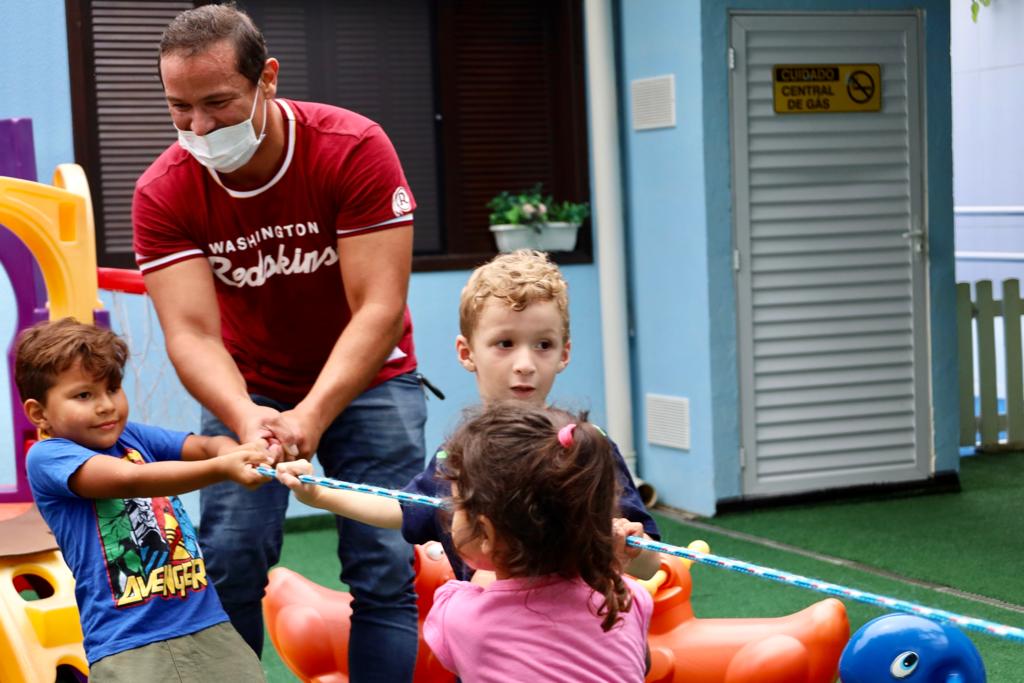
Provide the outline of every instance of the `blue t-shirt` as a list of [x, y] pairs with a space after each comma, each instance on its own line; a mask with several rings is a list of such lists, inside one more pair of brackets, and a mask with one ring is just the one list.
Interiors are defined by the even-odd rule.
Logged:
[[[462, 580], [470, 580], [474, 570], [466, 566], [456, 551], [452, 542], [449, 523], [442, 517], [445, 513], [429, 506], [402, 504], [402, 534], [406, 541], [413, 544], [421, 544], [431, 541], [439, 541], [442, 545], [456, 577]], [[642, 501], [623, 458], [616, 444], [610, 440], [621, 488], [619, 496], [620, 515], [630, 521], [642, 523], [644, 530], [652, 539], [660, 540], [660, 533], [656, 523], [647, 510]], [[451, 496], [451, 482], [437, 475], [437, 450], [425, 469], [402, 490], [423, 495], [445, 498]]]
[[129, 422], [116, 444], [105, 451], [95, 451], [59, 437], [36, 442], [27, 455], [28, 478], [38, 509], [53, 532], [76, 582], [75, 592], [84, 636], [84, 645], [89, 665], [108, 655], [196, 632], [228, 620], [206, 571], [193, 525], [177, 497], [118, 499], [89, 499], [78, 496], [68, 487], [69, 478], [88, 460], [100, 454], [139, 464], [165, 460], [179, 460], [187, 434]]

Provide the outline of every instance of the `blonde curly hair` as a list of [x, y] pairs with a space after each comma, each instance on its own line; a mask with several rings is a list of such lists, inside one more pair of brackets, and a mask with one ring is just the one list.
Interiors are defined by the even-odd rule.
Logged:
[[506, 303], [513, 311], [521, 311], [533, 303], [551, 301], [555, 302], [563, 324], [563, 344], [569, 341], [568, 285], [557, 265], [550, 261], [546, 253], [527, 249], [521, 249], [511, 253], [501, 254], [473, 271], [460, 296], [459, 317], [460, 333], [469, 341], [478, 323], [480, 313], [489, 298], [493, 298]]

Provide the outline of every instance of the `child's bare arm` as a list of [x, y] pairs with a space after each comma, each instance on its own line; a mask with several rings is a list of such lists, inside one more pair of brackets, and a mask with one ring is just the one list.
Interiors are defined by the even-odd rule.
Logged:
[[305, 504], [326, 510], [338, 515], [377, 527], [397, 529], [402, 527], [402, 515], [400, 503], [396, 500], [354, 491], [330, 489], [313, 484], [305, 484], [296, 477], [303, 474], [312, 474], [313, 468], [309, 460], [299, 460], [277, 464], [278, 479], [295, 493], [296, 497]]
[[210, 459], [190, 461], [161, 461], [139, 465], [106, 455], [96, 455], [82, 464], [69, 480], [69, 487], [80, 497], [96, 499], [149, 497], [177, 495], [229, 479], [252, 489], [266, 481], [252, 466], [259, 464], [270, 464], [272, 459], [263, 440], [240, 446], [222, 456]]
[[185, 461], [192, 461], [209, 459], [228, 452], [239, 447], [238, 441], [226, 436], [208, 436], [191, 434], [186, 439], [182, 448], [181, 459]]
[[658, 553], [648, 550], [643, 550], [626, 544], [626, 537], [631, 536], [639, 536], [643, 538], [647, 538], [641, 523], [622, 518], [615, 518], [613, 522], [613, 532], [615, 536], [616, 551], [624, 563], [624, 571], [637, 578], [646, 580], [652, 577], [657, 571], [660, 565], [660, 558]]
[[660, 565], [660, 560], [659, 553], [649, 550], [641, 550], [639, 554], [629, 562], [625, 569], [627, 573], [634, 577], [642, 579], [650, 579], [657, 571]]

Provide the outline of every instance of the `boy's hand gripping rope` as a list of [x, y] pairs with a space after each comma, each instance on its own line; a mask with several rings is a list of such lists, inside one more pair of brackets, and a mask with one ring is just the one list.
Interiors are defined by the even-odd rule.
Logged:
[[[1024, 629], [957, 614], [889, 597], [862, 591], [827, 582], [724, 557], [645, 539], [630, 535], [626, 540], [627, 544], [638, 548], [680, 557], [691, 561], [800, 587], [893, 610], [915, 614], [941, 622], [952, 624], [961, 628], [994, 636], [1017, 642], [1024, 643]], [[304, 483], [323, 486], [334, 489], [348, 490], [390, 498], [401, 502], [440, 508], [446, 507], [443, 499], [368, 485], [351, 483], [329, 478], [310, 475], [299, 475], [298, 479]], [[265, 477], [276, 478], [275, 470], [265, 465], [259, 465], [256, 470]]]

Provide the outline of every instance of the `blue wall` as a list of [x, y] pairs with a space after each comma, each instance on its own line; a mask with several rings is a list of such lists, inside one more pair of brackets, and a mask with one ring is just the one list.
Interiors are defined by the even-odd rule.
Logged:
[[731, 259], [732, 246], [731, 179], [727, 54], [730, 9], [777, 11], [924, 10], [927, 135], [927, 178], [929, 225], [932, 382], [936, 472], [958, 468], [953, 260], [951, 126], [949, 75], [949, 4], [944, 0], [901, 1], [897, 0], [638, 0], [620, 3], [621, 85], [624, 111], [628, 111], [629, 82], [636, 78], [676, 74], [677, 126], [668, 130], [636, 131], [624, 120], [634, 316], [637, 322], [635, 348], [637, 424], [643, 424], [643, 396], [652, 392], [688, 397], [691, 402], [692, 448], [686, 452], [653, 446], [638, 438], [643, 477], [654, 481], [664, 502], [707, 514], [713, 514], [716, 500], [740, 495], [736, 311]]
[[[715, 489], [712, 484], [715, 449], [711, 436], [713, 388], [710, 369], [708, 244], [704, 170], [705, 140], [702, 122], [701, 35], [700, 6], [695, 0], [625, 1], [620, 4], [620, 37], [621, 49], [620, 94], [623, 99], [624, 161], [626, 172], [633, 324], [635, 331], [633, 348], [635, 417], [641, 476], [656, 485], [661, 502], [706, 514], [714, 512]], [[673, 128], [634, 132], [628, 106], [629, 84], [633, 79], [675, 74], [677, 125]], [[689, 452], [648, 444], [644, 435], [646, 420], [644, 395], [651, 393], [689, 398], [691, 419], [691, 447]]]
[[[55, 166], [59, 163], [73, 159], [69, 81], [64, 2], [56, 0], [28, 3], [6, 3], [0, 27], [0, 62], [4, 65], [0, 85], [0, 119], [29, 117], [33, 119], [37, 167], [40, 177], [48, 181]], [[0, 345], [5, 349], [14, 329], [16, 317], [12, 290], [5, 274], [0, 268]], [[11, 484], [14, 480], [13, 458], [5, 450], [11, 442], [11, 424], [9, 418], [3, 417], [0, 424], [0, 484]], [[8, 416], [11, 410], [9, 393], [5, 387], [0, 394], [0, 416]], [[0, 386], [6, 387], [8, 381], [6, 361], [0, 365]]]
[[[0, 25], [0, 58], [5, 67], [0, 83], [0, 118], [32, 117], [39, 175], [47, 183], [56, 164], [74, 161], [64, 1], [40, 0], [30, 3], [12, 3]], [[454, 343], [458, 330], [458, 297], [470, 271], [413, 274], [409, 299], [414, 321], [416, 345], [422, 372], [448, 395], [444, 402], [432, 397], [428, 402], [427, 449], [435, 448], [458, 419], [459, 411], [477, 400], [474, 377], [457, 364]], [[139, 296], [103, 294], [105, 305], [114, 312], [112, 325], [120, 332], [133, 335], [133, 346], [146, 356], [137, 357], [126, 373], [126, 388], [132, 401], [132, 417], [176, 429], [197, 429], [199, 409], [178, 382], [165, 356], [162, 337], [153, 312]], [[592, 264], [565, 267], [564, 271], [570, 286], [573, 353], [569, 367], [560, 376], [551, 395], [553, 402], [591, 410], [596, 421], [606, 423], [597, 272]], [[12, 335], [15, 310], [9, 283], [0, 274], [0, 339], [6, 344]], [[12, 460], [7, 453], [0, 456], [0, 483], [13, 480]], [[10, 428], [8, 420], [0, 420], [0, 445], [10, 443]], [[0, 392], [0, 416], [11, 410], [6, 392]], [[197, 515], [196, 496], [187, 496], [186, 503], [192, 513]], [[310, 509], [295, 504], [289, 514], [305, 514]], [[4, 368], [0, 381], [7, 381]]]
[[927, 130], [926, 148], [927, 172], [928, 249], [929, 254], [931, 328], [932, 394], [935, 466], [935, 472], [959, 471], [959, 430], [957, 334], [955, 313], [956, 289], [954, 248], [951, 67], [950, 54], [950, 7], [948, 2], [929, 2], [920, 4], [926, 8], [924, 20]]
[[73, 159], [73, 149], [65, 11], [64, 2], [57, 0], [40, 0], [35, 2], [5, 3], [0, 29], [0, 59], [3, 66], [3, 75], [0, 79], [0, 119], [28, 117], [33, 120], [36, 151], [36, 164], [40, 178], [48, 182], [56, 165]]

